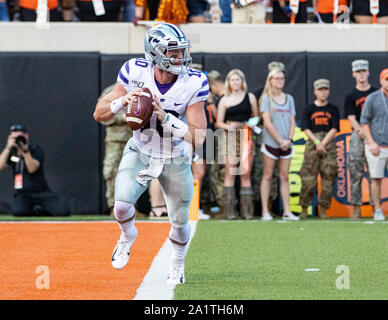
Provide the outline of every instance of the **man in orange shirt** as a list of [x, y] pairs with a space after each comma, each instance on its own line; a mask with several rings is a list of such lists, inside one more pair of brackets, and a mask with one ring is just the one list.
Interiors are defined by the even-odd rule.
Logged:
[[314, 14], [316, 17], [315, 21], [317, 22], [324, 23], [331, 23], [335, 22], [338, 17], [344, 12], [349, 9], [348, 8], [348, 0], [338, 0], [338, 11], [336, 15], [334, 21], [334, 15], [335, 5], [334, 7], [335, 0], [313, 0], [313, 4]]
[[[23, 21], [36, 21], [37, 16], [36, 11], [38, 4], [38, 0], [19, 0], [20, 14], [20, 20]], [[49, 10], [49, 20], [52, 21], [60, 21], [62, 20], [60, 12], [58, 10], [59, 3], [58, 0], [47, 0], [47, 6]]]
[[[290, 23], [291, 18], [293, 13], [290, 7], [290, 1], [282, 0], [272, 0], [272, 6], [273, 10], [272, 17], [272, 23]], [[307, 11], [306, 0], [299, 0], [299, 9], [297, 14], [295, 18], [295, 23], [307, 23]]]

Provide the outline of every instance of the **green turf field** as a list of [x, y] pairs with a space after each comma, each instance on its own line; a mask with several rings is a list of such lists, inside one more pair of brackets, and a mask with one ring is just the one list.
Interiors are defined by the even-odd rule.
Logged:
[[[201, 300], [224, 299], [356, 299], [388, 299], [388, 222], [374, 222], [370, 219], [355, 221], [335, 219], [327, 221], [310, 219], [306, 221], [281, 223], [281, 220], [263, 222], [259, 220], [247, 221], [200, 221], [188, 252], [186, 263], [186, 283], [175, 288], [175, 299], [197, 299]], [[318, 271], [305, 272], [305, 269], [321, 269]]]

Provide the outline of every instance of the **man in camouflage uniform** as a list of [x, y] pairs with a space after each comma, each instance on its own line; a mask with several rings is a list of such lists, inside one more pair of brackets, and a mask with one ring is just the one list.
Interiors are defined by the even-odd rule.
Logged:
[[[366, 60], [356, 60], [352, 62], [352, 75], [356, 82], [356, 86], [345, 98], [345, 115], [349, 121], [353, 130], [350, 141], [349, 154], [349, 161], [348, 166], [351, 184], [351, 203], [353, 206], [353, 212], [351, 217], [354, 219], [361, 217], [362, 193], [362, 181], [365, 171], [365, 165], [368, 170], [369, 191], [371, 187], [369, 171], [365, 155], [364, 133], [360, 125], [360, 118], [364, 103], [368, 95], [377, 90], [370, 85], [368, 80], [369, 76], [369, 62]], [[370, 202], [372, 205], [372, 196]]]
[[321, 193], [319, 199], [320, 210], [319, 211], [319, 218], [323, 219], [327, 219], [326, 210], [331, 207], [331, 203], [333, 188], [337, 175], [337, 151], [335, 141], [335, 136], [339, 129], [339, 112], [337, 107], [328, 102], [330, 83], [328, 79], [319, 79], [314, 82], [314, 92], [316, 99], [313, 103], [305, 108], [303, 115], [302, 130], [304, 130], [308, 138], [306, 145], [303, 164], [300, 173], [302, 184], [300, 195], [300, 205], [302, 206], [301, 219], [307, 218], [307, 209], [313, 199], [314, 191], [317, 185], [317, 177], [319, 173], [321, 177]]
[[[262, 177], [263, 167], [263, 158], [261, 150], [260, 152], [262, 141], [262, 134], [256, 135], [258, 134], [253, 133], [254, 145], [255, 149], [255, 153], [252, 165], [251, 175], [252, 189], [254, 193], [254, 197], [255, 207], [257, 212], [261, 212], [260, 186]], [[278, 180], [279, 178], [278, 161], [277, 161], [274, 169], [270, 187], [269, 208], [272, 214], [274, 213], [273, 202], [277, 199], [278, 191]], [[285, 73], [285, 66], [282, 62], [273, 61], [268, 64], [268, 73], [275, 69], [279, 69]], [[264, 86], [253, 91], [253, 93], [258, 101], [260, 98], [264, 89]], [[261, 120], [258, 127], [263, 128], [262, 121]], [[260, 106], [258, 103], [258, 107], [260, 111]]]
[[[218, 154], [218, 144], [221, 142], [218, 137], [214, 139], [214, 162], [206, 165], [206, 173], [203, 182], [203, 187], [201, 193], [201, 201], [206, 207], [206, 204], [212, 204], [216, 203], [219, 208], [222, 209], [222, 198], [224, 175], [224, 164], [219, 163]], [[210, 90], [210, 94], [208, 98], [207, 105], [211, 108], [217, 108], [219, 102], [224, 93], [224, 87], [225, 77], [215, 70], [213, 70], [208, 73], [208, 78]]]
[[[115, 179], [125, 145], [132, 136], [132, 131], [127, 124], [125, 118], [125, 109], [123, 109], [115, 115], [111, 120], [104, 122], [100, 122], [106, 127], [105, 148], [105, 154], [103, 162], [103, 174], [106, 184], [106, 191], [105, 195], [108, 209], [111, 213], [114, 205], [114, 195]], [[103, 90], [100, 98], [101, 98], [113, 90], [114, 85], [112, 85]]]

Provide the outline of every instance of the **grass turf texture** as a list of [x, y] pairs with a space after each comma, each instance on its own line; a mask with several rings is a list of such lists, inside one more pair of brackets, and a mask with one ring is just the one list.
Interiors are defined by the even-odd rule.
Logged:
[[[357, 221], [339, 220], [322, 221], [315, 218], [305, 221], [281, 223], [277, 220], [268, 222], [257, 220], [249, 221], [200, 221], [186, 258], [186, 285], [178, 285], [175, 290], [175, 299], [221, 300], [230, 299], [234, 300], [299, 299], [353, 299], [388, 299], [388, 240], [387, 235], [388, 223], [371, 223], [370, 218]], [[350, 289], [337, 289], [336, 282], [338, 277], [344, 276], [344, 272], [336, 273], [336, 268], [342, 264], [349, 268]], [[319, 268], [319, 272], [306, 272], [310, 268]], [[343, 281], [337, 280], [343, 285]]]

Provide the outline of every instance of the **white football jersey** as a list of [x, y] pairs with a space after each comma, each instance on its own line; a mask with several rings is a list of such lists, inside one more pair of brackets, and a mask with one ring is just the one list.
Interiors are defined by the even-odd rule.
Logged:
[[[186, 109], [194, 103], [206, 101], [209, 94], [209, 87], [207, 78], [205, 74], [197, 70], [189, 69], [187, 73], [179, 74], [177, 80], [167, 92], [162, 94], [157, 87], [154, 76], [154, 67], [151, 62], [142, 58], [135, 58], [124, 63], [118, 74], [117, 81], [129, 92], [139, 88], [147, 88], [159, 98], [162, 107], [165, 111], [172, 114], [187, 124], [186, 113]], [[158, 158], [168, 158], [186, 155], [189, 149], [189, 144], [184, 140], [173, 137], [167, 132], [163, 132], [163, 128], [156, 115], [153, 114], [148, 124], [142, 128], [133, 132], [133, 137], [135, 145], [146, 155]]]

